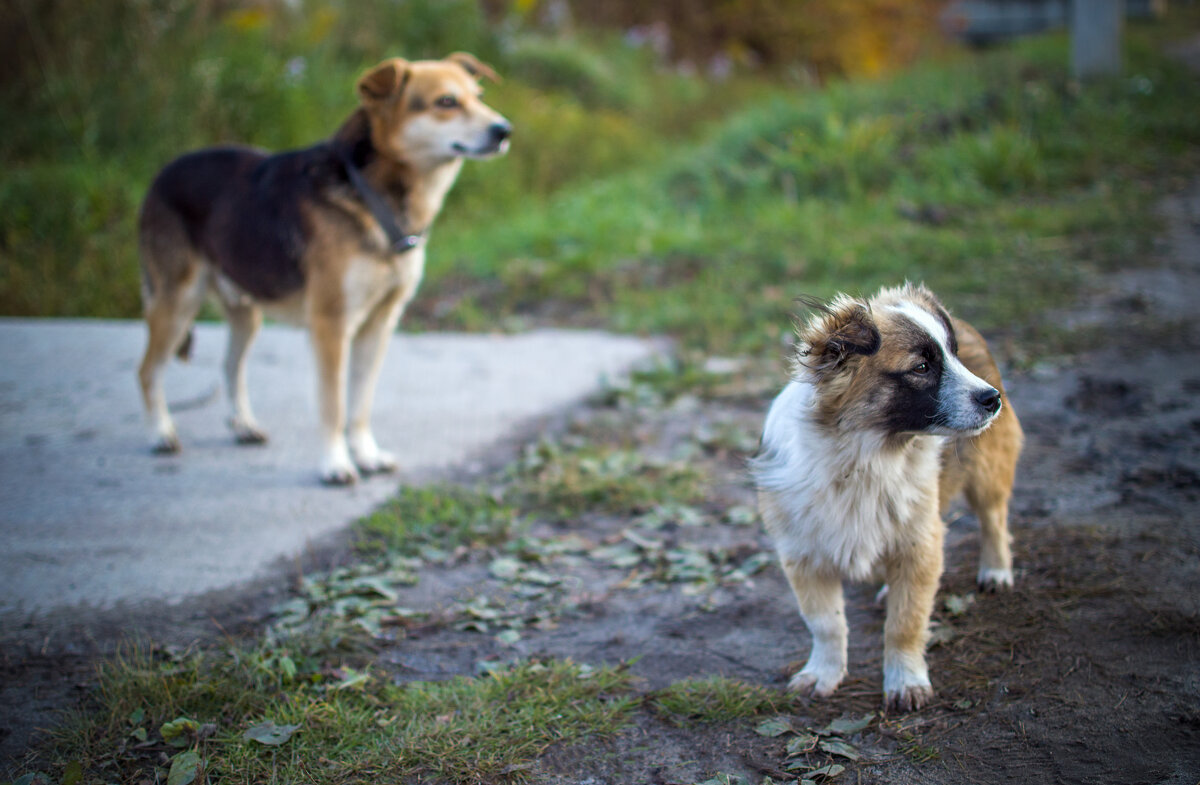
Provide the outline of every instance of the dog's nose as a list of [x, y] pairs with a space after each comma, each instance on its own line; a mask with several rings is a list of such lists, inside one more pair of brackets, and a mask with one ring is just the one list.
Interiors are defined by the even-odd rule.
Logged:
[[505, 122], [498, 122], [491, 125], [489, 129], [490, 134], [493, 140], [497, 143], [503, 142], [510, 137], [512, 130], [511, 125]]
[[989, 387], [975, 392], [973, 397], [978, 404], [986, 411], [993, 414], [999, 410], [1001, 405], [1001, 398], [998, 390]]

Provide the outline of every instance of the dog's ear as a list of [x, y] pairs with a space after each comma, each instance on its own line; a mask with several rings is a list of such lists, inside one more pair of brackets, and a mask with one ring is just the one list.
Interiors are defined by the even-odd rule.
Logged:
[[373, 103], [383, 101], [401, 94], [408, 80], [410, 72], [409, 62], [401, 58], [392, 58], [381, 63], [364, 74], [357, 83], [357, 92], [363, 103]]
[[481, 61], [471, 54], [466, 52], [456, 52], [447, 56], [444, 60], [457, 64], [473, 77], [478, 78], [485, 78], [497, 83], [501, 81], [497, 73], [489, 66]]
[[797, 361], [819, 379], [846, 366], [848, 360], [856, 356], [871, 356], [880, 349], [881, 335], [865, 302], [844, 295], [840, 295], [830, 303], [812, 298], [801, 298], [800, 302], [815, 310], [814, 314], [800, 331], [800, 343]]

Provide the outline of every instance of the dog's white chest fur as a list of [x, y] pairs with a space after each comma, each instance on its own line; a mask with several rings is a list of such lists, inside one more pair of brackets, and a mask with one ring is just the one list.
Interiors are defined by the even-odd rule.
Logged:
[[811, 384], [792, 381], [774, 401], [767, 416], [760, 457], [755, 460], [753, 471], [764, 502], [764, 521], [781, 558], [808, 564], [812, 569], [833, 571], [855, 580], [870, 580], [888, 553], [922, 531], [921, 516], [936, 513], [936, 489], [942, 436], [917, 435], [902, 446], [885, 446], [882, 435], [863, 430], [833, 435], [813, 422], [814, 389]]
[[342, 282], [346, 313], [350, 324], [356, 325], [376, 306], [378, 302], [394, 290], [400, 289], [402, 301], [408, 302], [415, 293], [423, 274], [425, 259], [425, 247], [421, 245], [405, 253], [382, 258], [366, 257], [349, 266], [347, 273]]

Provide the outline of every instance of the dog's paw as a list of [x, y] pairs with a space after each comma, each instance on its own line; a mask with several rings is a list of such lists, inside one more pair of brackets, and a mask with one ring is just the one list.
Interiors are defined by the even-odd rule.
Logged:
[[927, 668], [922, 657], [912, 655], [890, 658], [885, 655], [884, 680], [884, 705], [887, 711], [907, 712], [916, 710], [927, 704], [934, 695], [928, 676]]
[[788, 684], [788, 690], [803, 695], [810, 695], [817, 698], [827, 698], [833, 694], [846, 674], [845, 669], [809, 667], [807, 664], [802, 670], [793, 675]]
[[1012, 569], [1007, 568], [980, 568], [977, 579], [979, 591], [991, 593], [1011, 589], [1014, 584]]
[[352, 467], [346, 468], [335, 468], [322, 470], [320, 477], [322, 483], [327, 486], [337, 487], [342, 486], [347, 486], [355, 484], [359, 478], [358, 472]]
[[176, 454], [181, 451], [181, 443], [178, 437], [175, 433], [168, 434], [159, 436], [153, 444], [151, 449], [154, 454], [163, 456]]
[[351, 485], [357, 482], [359, 478], [358, 472], [346, 453], [344, 449], [333, 451], [322, 463], [319, 472], [322, 483], [328, 486], [344, 486]]
[[364, 476], [373, 474], [392, 473], [398, 471], [398, 461], [394, 455], [386, 451], [380, 449], [370, 431], [365, 430], [351, 433], [348, 439], [349, 452], [352, 457], [353, 462]]
[[931, 685], [911, 685], [895, 690], [885, 691], [885, 707], [888, 712], [908, 712], [917, 710], [928, 704], [932, 699], [934, 694]]
[[235, 442], [240, 445], [262, 445], [268, 442], [268, 434], [255, 423], [234, 419], [230, 421], [230, 426], [234, 432]]
[[319, 475], [323, 483], [328, 486], [345, 486], [355, 484], [361, 477], [351, 457], [351, 453], [344, 440], [333, 440], [329, 445], [324, 455], [319, 468]]
[[386, 451], [377, 450], [374, 455], [366, 458], [355, 455], [355, 463], [362, 475], [387, 474], [398, 472], [399, 464], [395, 456]]

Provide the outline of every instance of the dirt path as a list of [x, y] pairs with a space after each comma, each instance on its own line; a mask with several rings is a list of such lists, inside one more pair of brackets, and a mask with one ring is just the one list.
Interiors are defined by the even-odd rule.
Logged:
[[[1055, 360], [1010, 378], [1011, 395], [1029, 434], [1014, 503], [1018, 589], [1009, 595], [974, 595], [977, 523], [967, 516], [952, 523], [931, 666], [939, 701], [924, 712], [875, 724], [853, 739], [863, 758], [856, 768], [860, 782], [995, 783], [1109, 782], [1194, 784], [1200, 776], [1200, 323], [1200, 185], [1165, 201], [1166, 241], [1158, 264], [1113, 275], [1076, 312], [1051, 315], [1087, 332], [1104, 328], [1103, 348]], [[718, 674], [779, 687], [807, 652], [808, 638], [780, 572], [772, 566], [749, 581], [694, 598], [661, 586], [604, 595], [576, 619], [518, 644], [520, 654], [566, 656], [589, 662], [639, 658], [633, 668], [651, 690], [683, 678]], [[786, 739], [770, 740], [753, 733], [750, 723], [679, 729], [647, 715], [637, 729], [613, 744], [562, 750], [542, 761], [539, 781], [550, 783], [690, 783], [723, 772], [759, 782], [764, 774], [780, 777]], [[851, 678], [835, 699], [792, 718], [792, 726], [817, 728], [839, 715], [878, 709], [881, 615], [865, 586], [851, 594]], [[764, 401], [667, 410], [650, 428], [666, 453], [699, 428], [732, 427], [752, 434], [760, 424]], [[710, 501], [716, 509], [751, 503], [736, 450], [706, 456], [719, 482]], [[716, 525], [702, 535], [734, 551], [764, 546], [759, 531]], [[436, 638], [415, 643], [442, 663], [453, 659], [446, 642]], [[504, 652], [453, 648], [461, 662]]]
[[[968, 515], [952, 523], [931, 664], [939, 700], [923, 712], [874, 722], [851, 740], [862, 757], [852, 770], [861, 783], [1195, 783], [1200, 775], [1200, 355], [1200, 327], [1193, 300], [1200, 287], [1200, 186], [1164, 203], [1168, 232], [1159, 263], [1105, 279], [1076, 312], [1050, 315], [1088, 333], [1105, 328], [1104, 347], [1057, 359], [1010, 377], [1011, 395], [1029, 434], [1013, 509], [1019, 588], [1008, 595], [974, 594], [977, 524]], [[630, 570], [597, 569], [593, 560], [550, 561], [546, 569], [569, 573], [578, 588], [559, 597], [550, 629], [528, 629], [511, 645], [463, 629], [418, 629], [382, 656], [397, 679], [425, 679], [470, 672], [480, 661], [552, 655], [590, 663], [630, 661], [648, 693], [684, 678], [718, 675], [779, 687], [807, 652], [808, 638], [785, 582], [773, 565], [745, 580], [728, 580], [695, 594], [657, 580], [631, 590]], [[643, 412], [625, 425], [643, 450], [662, 455], [687, 453], [716, 479], [704, 509], [714, 517], [708, 525], [630, 526], [630, 520], [595, 516], [537, 534], [550, 539], [584, 538], [595, 546], [620, 542], [623, 530], [660, 541], [663, 552], [690, 546], [718, 547], [732, 562], [766, 547], [759, 529], [722, 520], [722, 512], [752, 503], [738, 446], [755, 437], [767, 401], [761, 392], [703, 403], [686, 397], [669, 408]], [[635, 727], [614, 742], [557, 749], [539, 763], [535, 781], [545, 783], [695, 783], [720, 772], [760, 783], [764, 774], [781, 779], [787, 737], [763, 738], [748, 721], [678, 728], [645, 711]], [[851, 676], [835, 699], [791, 716], [792, 726], [818, 728], [838, 716], [878, 710], [881, 612], [872, 602], [870, 586], [851, 592]], [[486, 563], [468, 563], [440, 576], [429, 574], [403, 603], [430, 601], [431, 591], [474, 585], [464, 596], [503, 597], [509, 586], [488, 579]], [[613, 430], [606, 411], [581, 412], [572, 430], [586, 436]], [[723, 432], [724, 440], [697, 436]]]

